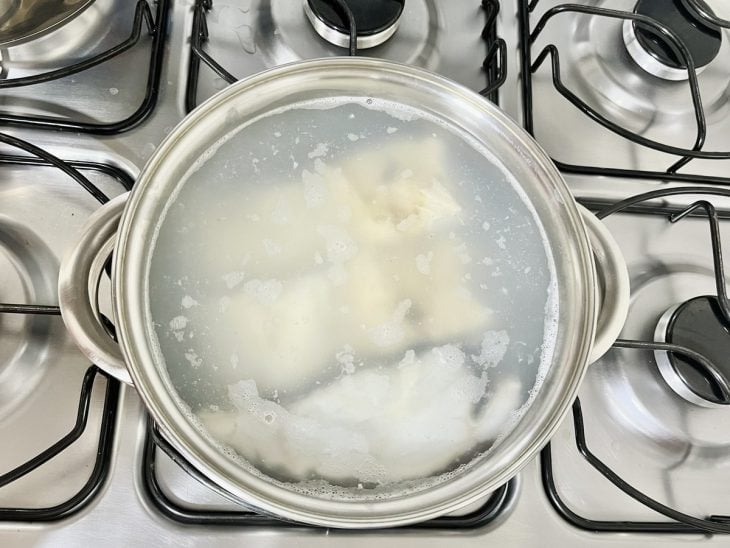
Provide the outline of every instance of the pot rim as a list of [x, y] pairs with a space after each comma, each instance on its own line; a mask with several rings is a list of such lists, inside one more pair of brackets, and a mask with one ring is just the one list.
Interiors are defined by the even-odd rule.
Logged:
[[[146, 164], [133, 190], [121, 220], [115, 255], [113, 294], [120, 342], [135, 387], [166, 438], [202, 473], [238, 501], [284, 518], [327, 527], [354, 528], [394, 527], [431, 519], [472, 503], [509, 480], [539, 452], [558, 427], [574, 399], [586, 368], [595, 330], [595, 275], [590, 244], [577, 206], [559, 172], [542, 148], [501, 110], [476, 93], [441, 76], [419, 68], [378, 59], [337, 57], [292, 63], [267, 70], [224, 89], [194, 110], [169, 134]], [[285, 489], [245, 470], [214, 447], [194, 426], [179, 407], [163, 374], [154, 363], [145, 316], [146, 247], [156, 220], [150, 213], [154, 204], [168, 197], [156, 182], [166, 161], [179, 153], [186, 140], [194, 138], [197, 125], [213, 112], [245, 94], [257, 94], [263, 86], [285, 86], [302, 78], [330, 77], [334, 74], [353, 75], [422, 88], [445, 97], [447, 106], [459, 105], [474, 112], [499, 129], [498, 137], [516, 148], [532, 172], [545, 200], [560, 203], [559, 211], [541, 212], [541, 221], [550, 220], [560, 226], [565, 242], [550, 242], [554, 261], [572, 265], [571, 280], [558, 279], [560, 318], [566, 312], [574, 323], [559, 333], [563, 344], [559, 353], [557, 343], [548, 374], [534, 401], [513, 431], [480, 462], [441, 484], [396, 499], [368, 501], [326, 500]]]

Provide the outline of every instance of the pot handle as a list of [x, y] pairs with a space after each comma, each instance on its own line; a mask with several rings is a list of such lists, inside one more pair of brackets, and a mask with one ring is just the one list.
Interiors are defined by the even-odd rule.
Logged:
[[115, 244], [117, 230], [129, 193], [125, 193], [109, 201], [91, 215], [82, 229], [81, 237], [73, 248], [66, 253], [60, 265], [58, 290], [61, 313], [65, 325], [81, 352], [102, 370], [123, 382], [132, 384], [120, 346], [110, 337], [103, 327], [97, 309], [97, 293], [98, 281], [107, 260]]
[[600, 359], [610, 348], [618, 337], [624, 325], [628, 312], [630, 296], [630, 284], [627, 266], [620, 248], [607, 228], [597, 217], [584, 207], [579, 204], [579, 209], [582, 215], [587, 231], [593, 252], [596, 275], [596, 295], [597, 299], [596, 328], [593, 345], [589, 358], [589, 363], [593, 363]]

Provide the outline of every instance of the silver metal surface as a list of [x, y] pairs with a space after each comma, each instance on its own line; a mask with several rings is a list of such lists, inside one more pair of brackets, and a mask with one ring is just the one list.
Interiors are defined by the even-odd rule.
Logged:
[[[693, 515], [704, 516], [727, 511], [727, 483], [730, 478], [730, 432], [726, 427], [729, 409], [710, 409], [688, 402], [669, 386], [661, 375], [652, 350], [615, 349], [590, 367], [580, 391], [588, 446], [594, 453], [630, 483], [660, 501]], [[702, 217], [686, 219], [672, 225], [665, 216], [615, 214], [604, 221], [617, 239], [629, 266], [632, 292], [631, 305], [622, 338], [652, 341], [658, 321], [668, 308], [696, 296], [715, 293], [708, 220]], [[571, 421], [565, 421], [553, 440], [552, 447], [557, 487], [568, 505], [587, 518], [599, 519], [657, 520], [657, 515], [624, 495], [593, 470], [577, 451]], [[722, 238], [730, 239], [730, 223], [722, 221]], [[728, 538], [721, 538], [718, 543], [727, 546]]]
[[[614, 122], [645, 137], [676, 146], [692, 148], [696, 134], [695, 116], [687, 82], [675, 82], [658, 79], [637, 66], [629, 55], [623, 42], [621, 20], [567, 12], [552, 18], [532, 47], [533, 61], [548, 43], [554, 43], [560, 52], [562, 82], [584, 101]], [[559, 94], [553, 85], [550, 63], [546, 61], [533, 76], [534, 122], [536, 138], [554, 159], [570, 164], [664, 171], [679, 158], [638, 145], [600, 126]], [[727, 31], [723, 31], [723, 42], [717, 57], [707, 66], [698, 79], [707, 125], [707, 138], [703, 150], [727, 151], [730, 132], [729, 102], [727, 83], [730, 76], [730, 39]], [[613, 179], [608, 182], [597, 178], [568, 176], [568, 182], [584, 196], [618, 198], [659, 187], [677, 184], [658, 181]], [[694, 160], [679, 171], [706, 175], [725, 176], [730, 168], [730, 160]], [[579, 3], [631, 12], [636, 0], [600, 0]], [[521, 119], [521, 100], [505, 91], [501, 98], [503, 105], [510, 114]], [[545, 12], [561, 2], [557, 0], [541, 0], [531, 18], [533, 26]], [[507, 90], [518, 84], [517, 57], [513, 55]], [[514, 18], [503, 16], [500, 20], [517, 28]], [[516, 48], [514, 40], [509, 46]]]
[[[382, 531], [358, 534], [323, 529], [180, 525], [162, 516], [147, 497], [140, 475], [145, 418], [142, 403], [134, 389], [123, 390], [112, 474], [101, 493], [79, 515], [53, 523], [0, 522], [0, 544], [4, 547], [97, 545], [128, 547], [152, 543], [187, 546], [253, 546], [315, 548], [322, 546], [372, 547], [373, 543], [397, 547], [562, 546], [568, 548], [603, 547], [728, 546], [726, 536], [586, 532], [569, 524], [548, 504], [536, 458], [519, 473], [519, 491], [509, 510], [490, 526], [472, 531]], [[699, 516], [727, 512], [728, 446], [727, 413], [693, 406], [672, 392], [657, 370], [652, 352], [613, 350], [589, 368], [580, 392], [590, 449], [634, 484], [658, 499]], [[57, 440], [72, 424], [81, 376], [89, 363], [70, 341], [57, 317], [29, 331], [28, 319], [5, 314], [0, 317], [0, 381], [15, 378], [10, 391], [0, 382], [0, 436], [13, 442], [0, 450], [0, 470], [7, 471]], [[701, 218], [684, 220], [670, 227], [663, 220], [634, 215], [616, 215], [606, 221], [628, 262], [632, 287], [631, 308], [623, 336], [651, 336], [658, 317], [671, 305], [714, 290], [707, 222]], [[574, 84], [576, 73], [586, 72], [579, 90], [587, 100], [631, 127], [634, 119], [644, 121], [637, 127], [691, 144], [688, 92], [680, 82], [659, 84], [638, 67], [626, 74], [608, 67], [611, 56], [635, 67], [621, 43], [620, 23], [610, 32], [618, 48], [603, 50], [599, 60], [590, 60], [602, 37], [599, 27], [586, 30], [588, 20], [564, 14], [550, 24], [535, 48], [548, 41], [560, 43], [564, 70]], [[85, 219], [99, 205], [56, 170], [0, 167], [0, 213], [25, 228], [22, 233], [30, 247], [1, 243], [0, 272], [2, 302], [37, 302], [55, 288], [55, 273], [29, 276], [21, 265], [46, 262], [28, 257], [27, 250], [41, 247], [26, 235], [32, 231], [52, 252], [55, 265], [76, 239]], [[338, 54], [340, 50], [323, 42], [287, 1], [215, 1], [210, 14], [210, 50], [240, 78], [287, 60]], [[182, 117], [193, 1], [183, 0], [174, 3], [159, 104], [150, 120], [126, 135], [107, 137], [11, 130], [65, 158], [108, 161], [136, 175], [164, 136]], [[476, 2], [423, 2], [407, 1], [400, 32], [368, 54], [427, 66], [476, 90], [485, 84], [479, 65], [486, 50], [478, 37], [484, 20]], [[2, 109], [72, 115], [88, 107], [96, 118], [127, 113], [136, 107], [145, 74], [129, 67], [146, 67], [148, 40], [107, 66], [32, 91], [2, 91]], [[666, 167], [673, 159], [624, 142], [599, 129], [553, 92], [545, 67], [535, 84], [537, 135], [545, 149], [560, 159], [611, 166], [623, 164]], [[133, 2], [97, 0], [84, 13], [57, 31], [66, 41], [50, 42], [56, 32], [3, 52], [4, 66], [10, 53], [9, 77], [57, 64], [69, 52], [80, 58], [127, 35]], [[586, 463], [575, 447], [572, 425], [568, 419], [553, 437], [552, 452], [559, 493], [575, 511], [596, 519], [663, 520], [618, 491]], [[48, 504], [66, 499], [88, 475], [97, 440], [87, 438], [22, 481], [0, 489], [0, 506]], [[727, 88], [726, 43], [718, 57], [700, 77], [714, 149], [728, 143]], [[515, 119], [521, 120], [516, 3], [502, 0], [498, 33], [508, 41], [508, 80], [500, 92], [500, 103]], [[673, 184], [648, 181], [600, 180], [569, 175], [568, 183], [577, 196], [613, 199]], [[201, 486], [158, 455], [161, 482], [203, 504]], [[203, 67], [198, 100], [203, 100], [225, 84]], [[690, 163], [708, 174], [727, 175], [727, 161]], [[32, 380], [4, 370], [28, 345], [36, 349], [10, 368], [33, 370]], [[96, 432], [102, 395], [95, 389], [89, 434]], [[122, 191], [113, 181], [93, 177], [110, 196]], [[601, 6], [632, 9], [632, 0], [600, 2]], [[535, 15], [556, 4], [555, 0], [541, 0]], [[721, 222], [723, 242], [730, 242], [728, 222]], [[695, 197], [680, 197], [666, 201], [684, 204]], [[19, 239], [5, 228], [3, 242]], [[570, 36], [578, 40], [579, 48], [569, 51]], [[84, 19], [88, 24], [82, 31], [74, 26]], [[726, 1], [718, 3], [730, 17]]]
[[[344, 48], [349, 47], [350, 35], [339, 31], [327, 25], [314, 14], [307, 0], [303, 0], [303, 9], [312, 26], [321, 37], [331, 44]], [[356, 42], [358, 49], [368, 49], [380, 45], [390, 38], [397, 30], [400, 20], [396, 20], [394, 24], [387, 28], [377, 33], [357, 37]]]
[[[0, 350], [2, 357], [0, 368], [0, 417], [7, 416], [31, 394], [48, 370], [48, 360], [44, 359], [48, 352], [53, 350], [53, 331], [59, 326], [53, 317], [3, 317], [2, 332], [15, 334], [14, 338], [7, 335], [0, 340]], [[53, 277], [58, 267], [55, 255], [27, 224], [21, 223], [4, 213], [0, 218], [0, 248], [2, 252], [2, 282], [4, 300], [14, 296], [19, 303], [31, 299], [50, 304], [57, 301]]]
[[[52, 546], [76, 546], [88, 543], [92, 539], [103, 546], [117, 547], [147, 545], [151, 541], [172, 545], [195, 546], [239, 547], [243, 544], [282, 548], [315, 548], [334, 545], [349, 548], [371, 548], [374, 543], [405, 548], [441, 548], [446, 545], [461, 548], [477, 548], [489, 545], [509, 547], [558, 546], [569, 548], [601, 547], [612, 548], [618, 546], [636, 548], [674, 546], [727, 546], [727, 539], [720, 536], [648, 534], [641, 535], [595, 534], [580, 530], [566, 523], [548, 504], [543, 494], [538, 459], [533, 460], [520, 474], [518, 496], [509, 509], [496, 523], [484, 528], [466, 532], [395, 530], [370, 532], [363, 534], [326, 529], [245, 527], [207, 527], [176, 524], [159, 515], [145, 495], [140, 470], [144, 416], [142, 404], [133, 390], [127, 388], [121, 408], [124, 419], [120, 420], [115, 465], [106, 489], [88, 508], [71, 520], [46, 525], [17, 523], [0, 525], [0, 541], [8, 548], [24, 548], [29, 545]], [[620, 510], [630, 517], [636, 516], [636, 509], [620, 498]], [[591, 483], [582, 487], [589, 491], [601, 480], [591, 476]], [[187, 485], [195, 492], [195, 480], [188, 479]]]
[[[66, 118], [83, 122], [118, 121], [130, 116], [140, 105], [144, 97], [152, 39], [143, 28], [139, 43], [124, 53], [89, 71], [32, 87], [32, 94], [27, 87], [3, 89], [1, 102], [4, 113], [20, 115], [27, 114]], [[117, 0], [95, 0], [84, 12], [60, 28], [35, 40], [2, 50], [2, 66], [4, 78], [16, 78], [60, 68], [102, 52], [127, 40], [132, 30], [136, 2]], [[87, 143], [81, 148], [51, 132], [36, 131], [27, 132], [34, 144], [43, 146], [45, 142], [72, 159], [85, 157], [89, 160], [108, 159], [111, 152], [113, 164], [122, 166], [132, 174], [136, 173], [161, 139], [179, 119], [179, 109], [174, 95], [165, 100], [163, 89], [156, 124], [142, 126], [148, 129], [108, 139], [109, 145], [102, 145], [103, 137], [77, 136], [76, 140]], [[177, 72], [168, 75], [169, 81], [179, 76]], [[167, 82], [163, 74], [163, 83]]]
[[0, 46], [9, 46], [33, 39], [62, 26], [78, 15], [95, 0], [0, 0]]
[[[90, 364], [76, 349], [58, 316], [34, 316], [0, 314], [0, 435], [4, 440], [0, 454], [0, 473], [4, 473], [23, 463], [56, 442], [71, 429], [75, 421], [83, 376]], [[68, 246], [73, 244], [85, 219], [99, 205], [86, 191], [55, 169], [35, 166], [12, 166], [0, 164], [0, 298], [3, 302], [54, 305], [58, 302], [56, 286], [60, 260]], [[56, 459], [51, 460], [35, 472], [0, 489], [0, 506], [47, 507], [62, 503], [79, 491], [91, 473], [97, 449], [97, 442], [105, 385], [103, 378], [97, 378], [92, 394], [88, 426], [81, 438]], [[90, 179], [111, 197], [124, 189], [108, 175], [88, 173]], [[0, 543], [4, 545], [16, 537], [7, 533], [15, 528], [3, 524]]]
[[723, 0], [692, 0], [692, 6], [695, 11], [703, 17], [708, 18], [716, 17], [726, 21], [730, 20], [730, 6]]
[[[640, 43], [636, 36], [634, 23], [630, 19], [623, 22], [622, 30], [622, 34], [626, 48], [630, 56], [639, 66], [650, 74], [663, 79], [675, 81], [687, 80], [689, 76], [687, 69], [680, 69], [666, 65], [648, 52]], [[696, 67], [695, 71], [698, 75], [703, 72], [707, 65]]]
[[99, 278], [115, 243], [119, 222], [129, 194], [124, 194], [115, 198], [94, 212], [88, 220], [77, 242], [67, 253], [62, 262], [58, 278], [58, 298], [64, 323], [69, 333], [83, 354], [93, 363], [111, 375], [125, 383], [131, 384], [131, 379], [119, 347], [104, 330], [97, 312], [96, 299]]
[[[297, 0], [219, 0], [214, 3], [207, 19], [211, 39], [206, 44], [206, 50], [230, 72], [239, 79], [268, 68], [299, 60], [342, 55], [342, 48], [324, 41], [311, 26]], [[471, 0], [454, 0], [447, 5], [436, 0], [409, 0], [405, 4], [396, 33], [381, 45], [368, 49], [366, 55], [427, 68], [475, 90], [483, 89], [487, 82], [481, 63], [487, 52], [485, 42], [479, 38], [485, 23], [483, 9]], [[198, 93], [198, 104], [224, 87], [226, 83], [203, 66]], [[185, 13], [187, 26], [191, 24], [191, 14]], [[184, 64], [181, 64], [180, 80], [184, 81]], [[465, 55], [465, 51], [473, 51], [475, 56]]]
[[[469, 504], [506, 482], [544, 445], [571, 404], [586, 365], [595, 330], [594, 268], [591, 250], [581, 217], [560, 175], [529, 136], [490, 103], [471, 91], [423, 70], [374, 59], [347, 58], [323, 59], [272, 69], [227, 88], [190, 114], [160, 146], [139, 177], [122, 218], [115, 255], [114, 281], [117, 327], [121, 344], [133, 382], [155, 420], [180, 451], [208, 477], [238, 500], [284, 518], [331, 527], [366, 528], [396, 526], [430, 519]], [[500, 159], [506, 171], [516, 179], [539, 216], [553, 255], [559, 307], [558, 336], [542, 385], [517, 425], [493, 449], [442, 483], [402, 497], [367, 500], [345, 500], [317, 498], [289, 490], [244, 469], [219, 451], [190, 421], [172, 395], [164, 364], [156, 356], [157, 343], [149, 333], [146, 291], [153, 234], [171, 196], [190, 166], [224, 135], [240, 127], [243, 122], [299, 101], [351, 95], [380, 98], [397, 97], [398, 102], [447, 119]]]

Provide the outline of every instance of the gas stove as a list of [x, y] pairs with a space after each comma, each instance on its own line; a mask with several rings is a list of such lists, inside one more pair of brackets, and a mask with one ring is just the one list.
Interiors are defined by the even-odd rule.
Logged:
[[[730, 239], [730, 10], [724, 2], [704, 0], [582, 0], [569, 4], [554, 0], [387, 0], [376, 1], [335, 0], [105, 0], [61, 2], [54, 18], [32, 0], [16, 0], [0, 11], [0, 386], [0, 545], [141, 545], [149, 543], [228, 545], [315, 546], [328, 542], [356, 546], [380, 541], [389, 545], [532, 546], [730, 544], [730, 429], [730, 315], [722, 250]], [[628, 320], [614, 348], [588, 371], [576, 404], [547, 448], [510, 483], [464, 511], [413, 527], [365, 533], [343, 532], [287, 524], [230, 503], [173, 450], [149, 419], [134, 389], [120, 385], [84, 359], [66, 335], [57, 305], [56, 285], [60, 258], [74, 241], [86, 218], [104, 201], [128, 190], [159, 142], [193, 108], [232, 82], [273, 66], [302, 59], [355, 53], [418, 65], [447, 76], [496, 102], [534, 135], [559, 166], [576, 198], [602, 217], [622, 249], [629, 266], [632, 296]], [[109, 318], [108, 278], [102, 275], [99, 292], [101, 315]]]

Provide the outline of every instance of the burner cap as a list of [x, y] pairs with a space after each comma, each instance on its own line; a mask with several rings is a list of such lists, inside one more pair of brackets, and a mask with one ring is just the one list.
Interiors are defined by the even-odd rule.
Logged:
[[[637, 14], [648, 16], [670, 29], [682, 42], [690, 53], [698, 73], [717, 56], [722, 42], [721, 29], [706, 19], [697, 11], [692, 2], [698, 0], [639, 0], [634, 10]], [[682, 80], [688, 78], [687, 66], [681, 56], [676, 55], [667, 40], [655, 34], [650, 27], [628, 20], [624, 24], [624, 38], [629, 54], [640, 67], [657, 77], [673, 80]], [[707, 12], [712, 13], [708, 7]]]
[[[715, 366], [716, 371], [726, 379], [730, 380], [730, 326], [725, 321], [716, 296], [699, 296], [669, 309], [658, 322], [655, 339], [659, 342], [666, 342], [683, 346], [700, 353]], [[703, 366], [688, 357], [675, 353], [656, 350], [655, 355], [660, 372], [669, 385], [681, 396], [691, 402], [706, 407], [714, 407], [726, 404], [721, 391], [705, 370]]]
[[[374, 47], [384, 42], [394, 34], [404, 7], [405, 0], [342, 0], [352, 12], [355, 22], [357, 34], [357, 48], [364, 49]], [[347, 47], [349, 43], [349, 29], [346, 15], [339, 7], [337, 2], [333, 0], [304, 0], [304, 7], [305, 13], [319, 35], [329, 42], [341, 47]]]

